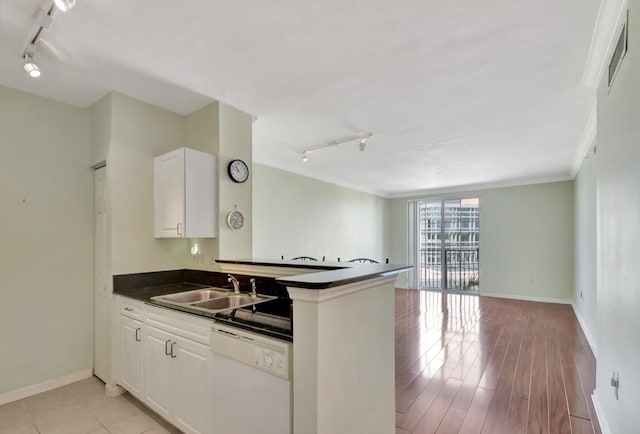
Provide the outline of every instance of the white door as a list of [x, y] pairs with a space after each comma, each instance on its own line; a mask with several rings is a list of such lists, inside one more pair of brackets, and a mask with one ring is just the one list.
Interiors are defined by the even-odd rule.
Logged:
[[185, 209], [185, 164], [184, 147], [175, 151], [165, 154], [154, 159], [154, 200], [155, 222], [155, 238], [172, 237], [183, 237], [185, 233], [184, 215]]
[[120, 315], [119, 334], [120, 362], [121, 377], [119, 383], [133, 395], [140, 399], [143, 399], [142, 389], [143, 381], [142, 373], [143, 371], [143, 358], [142, 331], [143, 323]]
[[109, 382], [110, 362], [109, 340], [110, 320], [110, 296], [107, 283], [106, 267], [107, 255], [106, 249], [107, 229], [106, 175], [106, 167], [104, 166], [94, 171], [94, 219], [95, 223], [94, 244], [94, 373], [105, 382]]
[[173, 360], [170, 354], [172, 344], [176, 341], [175, 336], [150, 326], [145, 325], [143, 329], [143, 342], [144, 352], [143, 356], [144, 388], [144, 402], [155, 411], [168, 420], [171, 420], [173, 404], [174, 385], [175, 383], [173, 375]]
[[208, 346], [185, 339], [180, 339], [174, 349], [174, 360], [176, 396], [175, 421], [177, 427], [186, 433], [195, 434], [202, 434], [210, 431], [211, 421], [208, 388], [208, 376], [211, 353]]

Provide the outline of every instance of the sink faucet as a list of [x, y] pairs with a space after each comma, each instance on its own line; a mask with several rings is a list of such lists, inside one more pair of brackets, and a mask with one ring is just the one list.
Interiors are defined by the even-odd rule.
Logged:
[[231, 274], [228, 274], [228, 282], [232, 283], [234, 291], [237, 294], [239, 294], [239, 282], [237, 278]]
[[256, 297], [256, 280], [255, 278], [251, 278], [250, 280], [251, 286], [251, 295], [252, 297]]

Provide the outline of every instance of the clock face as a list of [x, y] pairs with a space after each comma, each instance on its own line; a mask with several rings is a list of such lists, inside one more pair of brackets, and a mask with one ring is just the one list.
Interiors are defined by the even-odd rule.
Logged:
[[242, 183], [248, 180], [249, 174], [249, 170], [247, 165], [244, 161], [236, 159], [231, 161], [228, 166], [228, 173], [230, 177], [234, 182], [238, 183]]
[[228, 225], [231, 229], [236, 230], [238, 230], [242, 228], [244, 224], [244, 216], [241, 212], [236, 210], [229, 213], [227, 220]]

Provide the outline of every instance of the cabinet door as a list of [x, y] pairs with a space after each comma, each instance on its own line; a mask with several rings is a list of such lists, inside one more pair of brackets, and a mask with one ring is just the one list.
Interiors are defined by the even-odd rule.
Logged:
[[185, 160], [184, 147], [158, 157], [154, 158], [154, 200], [155, 222], [155, 238], [161, 238], [184, 237], [185, 231]]
[[176, 390], [175, 425], [186, 433], [195, 434], [203, 434], [211, 431], [211, 413], [209, 403], [208, 377], [211, 355], [209, 347], [186, 339], [180, 339], [174, 350], [174, 362]]
[[119, 336], [120, 360], [120, 384], [133, 395], [140, 399], [143, 397], [142, 390], [143, 380], [142, 373], [143, 365], [142, 342], [142, 323], [120, 315]]
[[171, 420], [173, 404], [173, 389], [175, 384], [172, 367], [173, 363], [171, 356], [166, 354], [171, 348], [172, 343], [176, 342], [175, 336], [145, 324], [143, 337], [144, 355], [144, 402], [159, 414], [168, 420]]

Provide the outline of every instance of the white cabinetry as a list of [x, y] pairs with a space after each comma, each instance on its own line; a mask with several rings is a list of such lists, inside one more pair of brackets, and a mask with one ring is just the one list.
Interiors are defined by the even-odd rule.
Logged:
[[186, 433], [206, 433], [211, 431], [210, 408], [209, 410], [210, 396], [208, 387], [211, 355], [208, 344], [208, 330], [210, 326], [209, 321], [184, 317], [186, 315], [147, 306], [144, 330], [144, 365], [145, 403], [180, 429]]
[[217, 236], [217, 163], [214, 155], [187, 148], [181, 148], [154, 158], [154, 195], [155, 227], [154, 232], [156, 238], [213, 238]]
[[142, 374], [143, 364], [143, 348], [142, 344], [143, 332], [143, 323], [141, 322], [143, 305], [140, 303], [130, 302], [118, 297], [117, 305], [119, 314], [118, 329], [118, 338], [119, 344], [118, 349], [119, 383], [133, 395], [139, 399], [143, 399], [143, 378]]
[[147, 405], [168, 420], [172, 420], [173, 396], [173, 388], [171, 350], [171, 346], [174, 341], [174, 336], [161, 330], [149, 326], [145, 326], [144, 341], [144, 369], [145, 391], [144, 400]]

